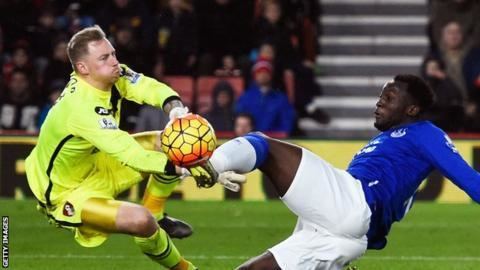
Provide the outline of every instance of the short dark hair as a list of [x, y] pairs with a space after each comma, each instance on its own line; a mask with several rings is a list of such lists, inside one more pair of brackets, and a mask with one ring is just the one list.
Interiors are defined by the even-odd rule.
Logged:
[[399, 74], [394, 77], [394, 81], [397, 81], [407, 83], [408, 86], [406, 90], [411, 97], [416, 101], [420, 108], [420, 111], [423, 112], [427, 110], [432, 106], [435, 101], [435, 93], [425, 81], [421, 78], [415, 75], [409, 74]]
[[94, 41], [98, 41], [106, 38], [106, 36], [102, 29], [97, 25], [85, 28], [73, 35], [73, 36], [68, 43], [67, 48], [67, 53], [74, 70], [76, 70], [75, 64], [78, 62], [81, 57], [88, 53], [88, 43]]

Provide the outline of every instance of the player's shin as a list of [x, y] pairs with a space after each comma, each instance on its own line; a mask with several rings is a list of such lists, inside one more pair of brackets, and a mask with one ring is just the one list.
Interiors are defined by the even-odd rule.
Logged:
[[167, 232], [170, 237], [181, 239], [189, 236], [193, 233], [193, 229], [189, 224], [181, 220], [167, 216], [164, 212], [166, 201], [180, 180], [180, 176], [151, 175], [144, 194], [143, 203], [144, 207], [147, 208], [157, 221], [161, 228]]
[[223, 144], [215, 150], [210, 160], [211, 163], [217, 172], [221, 173], [227, 171], [234, 171], [238, 173], [247, 173], [261, 166], [267, 157], [269, 146], [264, 136], [256, 133], [250, 133], [242, 137], [238, 137]]
[[152, 214], [157, 220], [161, 219], [163, 216], [165, 207], [165, 203], [167, 199], [171, 194], [178, 183], [180, 179], [178, 176], [173, 176], [157, 175], [151, 174], [144, 195], [143, 200], [143, 204]]
[[134, 237], [135, 243], [139, 246], [143, 253], [150, 257], [154, 261], [169, 269], [180, 270], [191, 270], [196, 269], [193, 264], [183, 258], [171, 240], [168, 236], [165, 231], [159, 228], [152, 236], [148, 237]]

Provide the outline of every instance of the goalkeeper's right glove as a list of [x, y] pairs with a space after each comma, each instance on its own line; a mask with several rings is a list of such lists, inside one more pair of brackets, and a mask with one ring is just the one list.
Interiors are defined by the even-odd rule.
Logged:
[[224, 186], [226, 188], [232, 191], [237, 192], [241, 189], [239, 183], [243, 183], [246, 181], [246, 177], [244, 175], [238, 174], [232, 171], [228, 171], [220, 173], [216, 172], [215, 170], [209, 161], [201, 165], [197, 165], [184, 170], [184, 175], [188, 175], [192, 176], [195, 180], [198, 187], [202, 187], [209, 188], [213, 186], [217, 182]]

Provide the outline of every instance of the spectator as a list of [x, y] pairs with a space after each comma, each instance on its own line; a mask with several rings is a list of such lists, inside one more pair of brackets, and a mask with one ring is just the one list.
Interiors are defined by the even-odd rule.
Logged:
[[[169, 118], [163, 111], [148, 105], [143, 105], [139, 110], [134, 129], [135, 132], [138, 132], [154, 130], [163, 130], [165, 126], [168, 122]], [[152, 77], [156, 79], [161, 82], [164, 82], [165, 73], [165, 68], [163, 60], [161, 57], [158, 57], [152, 69]]]
[[11, 57], [3, 66], [3, 78], [5, 83], [8, 85], [12, 74], [14, 70], [18, 69], [22, 69], [24, 71], [28, 74], [28, 78], [34, 78], [34, 71], [31, 58], [30, 53], [28, 49], [28, 43], [25, 41], [19, 41], [15, 47], [12, 52]]
[[142, 53], [151, 52], [153, 41], [153, 22], [150, 14], [145, 4], [145, 1], [137, 0], [111, 0], [102, 2], [103, 6], [99, 7], [99, 12], [97, 16], [97, 20], [102, 29], [107, 29], [110, 36], [113, 36], [120, 26], [129, 25], [133, 32], [133, 39], [138, 41]]
[[165, 80], [165, 64], [162, 57], [157, 57], [152, 69], [152, 77], [153, 77], [159, 81], [164, 82]]
[[46, 67], [48, 63], [48, 59], [51, 58], [51, 52], [55, 42], [56, 41], [63, 38], [66, 39], [68, 34], [62, 32], [57, 29], [56, 24], [56, 19], [53, 8], [48, 8], [42, 11], [41, 11], [36, 24], [33, 28], [31, 38], [33, 52], [35, 56], [35, 67], [39, 75], [39, 76], [43, 76]]
[[39, 110], [34, 97], [28, 75], [24, 70], [16, 69], [11, 72], [11, 78], [7, 86], [6, 92], [0, 103], [1, 112], [0, 129], [5, 130], [23, 130], [29, 132], [33, 132], [37, 131], [36, 124], [37, 115]]
[[236, 76], [240, 76], [242, 73], [240, 69], [237, 66], [235, 59], [232, 55], [226, 55], [222, 57], [222, 65], [221, 67], [216, 69], [214, 73], [215, 76], [226, 77]]
[[263, 59], [259, 59], [252, 69], [254, 81], [239, 99], [236, 105], [236, 112], [240, 113], [244, 112], [249, 113], [253, 116], [256, 125], [256, 129], [260, 131], [269, 131], [284, 132], [289, 135], [294, 125], [295, 119], [295, 113], [293, 108], [284, 92], [282, 92], [272, 87], [272, 76], [273, 68], [270, 61]]
[[46, 93], [48, 98], [46, 102], [41, 106], [40, 111], [38, 116], [37, 125], [38, 130], [40, 129], [49, 111], [61, 94], [66, 85], [65, 81], [62, 79], [57, 79], [52, 81], [51, 81], [47, 89]]
[[[314, 59], [317, 53], [316, 46], [310, 45], [316, 43], [315, 32], [315, 24], [311, 21], [314, 17], [316, 21], [319, 11], [318, 4], [308, 0], [300, 1], [283, 1], [284, 5], [278, 0], [264, 0], [263, 7], [260, 18], [257, 20], [255, 28], [256, 32], [256, 43], [261, 45], [265, 50], [266, 43], [272, 44], [276, 72], [274, 74], [274, 85], [281, 89], [289, 89], [291, 100], [299, 117], [309, 117], [324, 125], [330, 121], [330, 117], [323, 111], [319, 109], [311, 111], [307, 111], [307, 106], [315, 96], [321, 95], [321, 91], [320, 86], [316, 83], [314, 71]], [[291, 85], [287, 84], [285, 80], [288, 77], [295, 77]], [[287, 9], [289, 18], [287, 18], [284, 14]], [[298, 92], [294, 89], [302, 89]]]
[[226, 81], [220, 81], [213, 87], [212, 100], [212, 107], [205, 115], [206, 118], [210, 123], [216, 131], [233, 131], [233, 127], [234, 111], [233, 107], [234, 103], [234, 91], [231, 85]]
[[[47, 96], [51, 91], [51, 86], [55, 85], [63, 89], [67, 82], [65, 78], [69, 78], [69, 76], [72, 71], [72, 67], [69, 61], [67, 54], [67, 40], [59, 40], [55, 45], [51, 54], [50, 59], [47, 66], [45, 70], [43, 86], [44, 84], [47, 88]], [[60, 87], [59, 84], [64, 84]]]
[[198, 21], [199, 60], [198, 67], [198, 75], [212, 75], [216, 67], [220, 66], [222, 57], [226, 55], [232, 55], [235, 59], [239, 66], [248, 65], [248, 53], [251, 47], [251, 41], [250, 37], [252, 32], [253, 4], [252, 0], [205, 0], [194, 2]]
[[281, 62], [284, 68], [293, 68], [294, 62], [299, 60], [298, 50], [292, 45], [291, 39], [293, 35], [286, 26], [282, 13], [282, 8], [279, 2], [274, 0], [268, 0], [263, 2], [262, 14], [260, 18], [258, 18], [255, 24], [255, 46], [258, 47], [265, 43], [271, 43], [275, 49], [275, 54], [278, 62]]
[[196, 62], [197, 44], [197, 35], [195, 19], [191, 6], [187, 4], [185, 0], [168, 0], [168, 7], [156, 16], [155, 21], [157, 39], [157, 50], [165, 58], [166, 74], [171, 75], [193, 75], [194, 66]]
[[294, 33], [296, 33], [292, 39], [298, 44], [298, 49], [303, 65], [312, 68], [314, 67], [315, 59], [319, 52], [317, 39], [318, 41], [319, 32], [317, 28], [317, 21], [319, 21], [321, 10], [320, 2], [317, 0], [298, 0], [294, 1], [288, 0], [281, 0], [282, 5], [287, 23], [287, 27]]
[[440, 59], [431, 56], [426, 58], [422, 67], [422, 74], [426, 81], [432, 88], [436, 95], [436, 100], [431, 109], [427, 112], [425, 117], [433, 122], [441, 128], [448, 132], [457, 132], [461, 130], [465, 124], [464, 101], [459, 89], [447, 75], [443, 64]]
[[[140, 69], [144, 69], [147, 64], [142, 57], [144, 54], [139, 45], [137, 45], [137, 41], [134, 37], [133, 29], [128, 21], [120, 21], [116, 24], [115, 32], [112, 33], [114, 37], [113, 42], [112, 42], [116, 49], [117, 58], [122, 60], [126, 64], [137, 70]], [[140, 110], [142, 106], [130, 100], [122, 99], [122, 105], [120, 128], [129, 131], [133, 131], [136, 127]]]
[[472, 49], [471, 43], [465, 43], [462, 29], [459, 23], [455, 21], [451, 21], [446, 24], [442, 30], [442, 34], [441, 41], [438, 52], [431, 52], [432, 56], [444, 64], [447, 77], [451, 80], [458, 90], [462, 98], [462, 103], [465, 109], [466, 121], [465, 131], [480, 131], [480, 125], [476, 119], [480, 116], [479, 102], [480, 102], [478, 91], [475, 86], [475, 81], [478, 74], [476, 71], [480, 70], [477, 60], [479, 59], [477, 49]]
[[476, 0], [457, 0], [453, 1], [435, 0], [431, 0], [430, 15], [429, 33], [431, 46], [432, 50], [437, 50], [439, 45], [442, 41], [442, 36], [443, 28], [448, 22], [455, 21], [459, 24], [461, 29], [463, 29], [463, 35], [470, 38], [464, 41], [467, 43], [472, 43], [476, 45], [480, 45], [480, 18], [478, 15], [480, 12], [480, 2]]
[[92, 26], [96, 23], [93, 17], [86, 15], [80, 15], [81, 4], [78, 2], [71, 2], [65, 11], [64, 14], [58, 17], [56, 22], [59, 29], [68, 34], [72, 35], [82, 29], [89, 26]]
[[[250, 70], [259, 58], [264, 59], [268, 59], [272, 64], [274, 68], [273, 73], [272, 82], [274, 87], [280, 89], [285, 89], [284, 74], [288, 72], [292, 72], [294, 71], [287, 66], [282, 57], [277, 57], [276, 50], [273, 44], [268, 42], [263, 42], [259, 47], [254, 49], [251, 51], [250, 60], [251, 61]], [[245, 71], [245, 80], [249, 82], [252, 78], [248, 75], [254, 75], [251, 73]]]
[[250, 114], [246, 113], [240, 113], [235, 116], [234, 123], [234, 135], [237, 137], [243, 136], [250, 132], [254, 131], [255, 127], [254, 120], [252, 116]]
[[117, 29], [113, 35], [113, 39], [112, 42], [116, 49], [116, 54], [119, 59], [122, 59], [122, 61], [132, 67], [132, 69], [141, 70], [145, 69], [147, 65], [144, 54], [143, 53], [138, 45], [138, 43], [134, 36], [133, 30], [130, 25], [126, 24], [117, 24]]
[[[294, 107], [298, 117], [308, 117], [322, 124], [327, 124], [330, 120], [330, 116], [324, 111], [319, 108], [309, 110], [308, 104], [313, 100], [314, 96], [321, 95], [321, 90], [319, 85], [315, 81], [315, 76], [313, 72], [313, 69], [298, 63], [294, 65], [295, 71], [286, 67], [285, 63], [280, 59], [276, 57], [276, 51], [272, 44], [268, 43], [264, 43], [259, 47], [258, 51], [253, 51], [252, 57], [257, 57], [265, 59], [270, 59], [274, 64], [273, 87], [280, 89], [285, 89], [286, 85], [284, 79], [286, 75], [293, 74], [294, 79], [293, 100]], [[296, 135], [302, 134], [301, 133], [297, 126], [295, 129]], [[296, 91], [295, 89], [301, 89], [300, 91]]]

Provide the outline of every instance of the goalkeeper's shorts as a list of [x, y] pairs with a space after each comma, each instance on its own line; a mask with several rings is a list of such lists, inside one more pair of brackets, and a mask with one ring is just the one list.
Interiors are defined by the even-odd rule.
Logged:
[[66, 228], [74, 232], [76, 241], [81, 245], [87, 247], [93, 247], [101, 245], [106, 239], [108, 235], [104, 233], [84, 227], [81, 222], [81, 214], [85, 201], [92, 198], [114, 199], [117, 195], [135, 185], [143, 179], [141, 173], [121, 164], [119, 161], [103, 153], [98, 153], [103, 156], [99, 156], [96, 165], [95, 172], [91, 173], [86, 179], [73, 189], [65, 191], [58, 195], [52, 203], [53, 205], [48, 207], [40, 201], [38, 209], [49, 217], [49, 222], [59, 227]]

